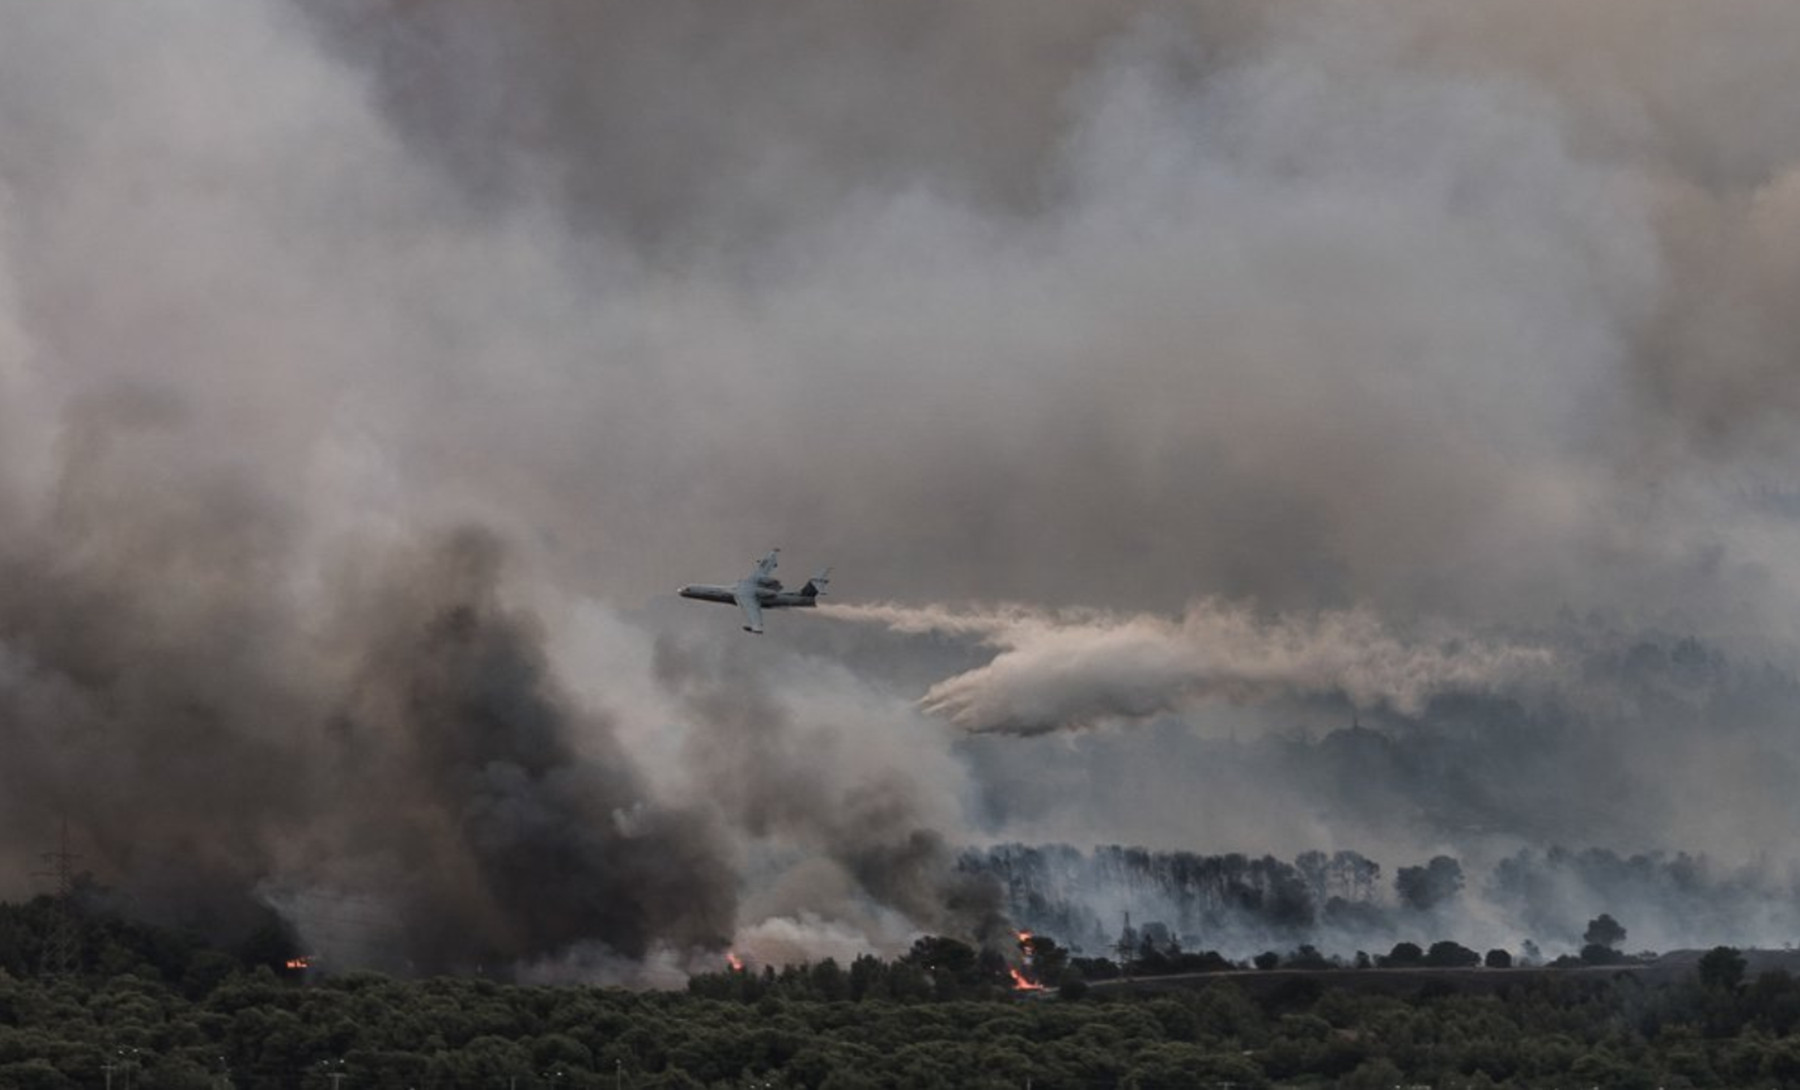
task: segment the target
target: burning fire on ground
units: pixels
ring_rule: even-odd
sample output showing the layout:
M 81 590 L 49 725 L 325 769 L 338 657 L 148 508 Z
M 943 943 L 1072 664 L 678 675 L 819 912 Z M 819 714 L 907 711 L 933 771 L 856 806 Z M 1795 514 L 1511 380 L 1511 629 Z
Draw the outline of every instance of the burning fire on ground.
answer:
M 1029 930 L 1021 930 L 1016 933 L 1021 960 L 1021 967 L 1008 967 L 1014 991 L 1033 992 L 1046 990 L 1044 985 L 1031 979 L 1030 974 L 1033 959 L 1032 934 Z
M 305 970 L 309 968 L 311 964 L 311 958 L 308 956 L 300 956 L 287 959 L 285 962 L 286 969 L 296 971 Z
M 741 958 L 733 951 L 728 950 L 725 956 L 730 971 L 735 972 L 743 972 L 745 969 L 745 964 Z

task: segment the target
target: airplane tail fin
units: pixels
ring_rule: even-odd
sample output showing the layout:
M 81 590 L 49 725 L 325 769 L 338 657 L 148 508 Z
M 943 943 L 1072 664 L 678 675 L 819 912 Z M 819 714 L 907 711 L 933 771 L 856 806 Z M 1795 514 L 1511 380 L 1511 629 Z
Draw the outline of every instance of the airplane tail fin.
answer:
M 800 593 L 807 598 L 815 598 L 824 594 L 826 586 L 829 582 L 829 576 L 832 569 L 828 567 L 823 569 L 809 579 L 807 583 L 801 588 Z

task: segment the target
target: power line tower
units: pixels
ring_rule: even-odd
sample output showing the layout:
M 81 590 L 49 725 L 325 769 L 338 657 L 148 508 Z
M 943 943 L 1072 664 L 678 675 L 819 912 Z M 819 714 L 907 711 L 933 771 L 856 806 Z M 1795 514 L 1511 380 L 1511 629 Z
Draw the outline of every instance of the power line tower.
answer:
M 41 855 L 50 869 L 34 872 L 33 877 L 54 880 L 55 891 L 43 953 L 41 972 L 46 976 L 68 975 L 75 970 L 79 948 L 79 932 L 73 897 L 75 882 L 74 863 L 81 857 L 69 850 L 68 822 L 65 816 L 62 822 L 58 849 Z

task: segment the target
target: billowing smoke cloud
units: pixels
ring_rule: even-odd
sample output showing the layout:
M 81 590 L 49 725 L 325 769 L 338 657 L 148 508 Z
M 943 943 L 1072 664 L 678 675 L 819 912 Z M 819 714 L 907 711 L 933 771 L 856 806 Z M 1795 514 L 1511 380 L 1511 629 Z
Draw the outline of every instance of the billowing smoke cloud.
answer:
M 1701 848 L 1728 862 L 1789 855 L 1795 752 L 1784 704 L 1800 649 L 1795 458 L 1800 120 L 1787 104 L 1800 10 L 1782 0 L 1333 4 L 1313 0 L 669 3 L 309 3 L 176 0 L 153 11 L 31 5 L 0 40 L 0 776 L 0 888 L 15 895 L 65 813 L 85 862 L 148 908 L 237 916 L 255 896 L 339 948 L 394 949 L 421 967 L 510 959 L 545 977 L 667 966 L 737 935 L 839 951 L 847 934 L 891 944 L 924 927 L 978 928 L 989 909 L 945 867 L 962 841 L 1042 832 L 1083 845 L 1135 837 L 1199 851 L 1347 848 L 1419 859 L 1474 838 L 1493 850 L 1636 836 L 1620 850 Z M 911 636 L 814 617 L 777 617 L 754 652 L 727 615 L 654 597 L 778 543 L 837 564 L 845 599 L 947 604 L 964 622 Z M 957 737 L 917 711 L 918 698 L 978 731 L 1157 717 L 1140 731 Z M 1550 669 L 1554 700 L 1526 700 Z
M 967 730 L 1031 733 L 1174 713 L 1208 699 L 1242 701 L 1342 697 L 1360 707 L 1381 707 L 1416 716 L 1433 696 L 1457 692 L 1520 692 L 1534 679 L 1541 684 L 1554 677 L 1555 661 L 1550 649 L 1480 640 L 1439 632 L 1405 640 L 1388 631 L 1378 616 L 1367 610 L 1325 613 L 1313 618 L 1260 618 L 1245 608 L 1200 601 L 1178 618 L 1084 612 L 1062 616 L 1024 609 L 971 612 L 875 605 L 831 608 L 834 616 L 881 623 L 903 633 L 941 632 L 976 637 L 999 652 L 988 664 L 937 683 L 924 695 L 924 708 Z
M 907 926 L 986 939 L 1002 933 L 998 887 L 960 871 L 943 830 L 961 825 L 952 798 L 945 798 L 944 780 L 961 779 L 958 771 L 902 754 L 924 727 L 902 712 L 883 715 L 878 701 L 866 698 L 843 719 L 820 723 L 800 723 L 777 698 L 765 673 L 770 668 L 739 645 L 728 651 L 689 648 L 666 638 L 657 645 L 656 677 L 680 699 L 691 723 L 689 764 L 732 826 L 810 858 L 777 881 L 770 897 L 790 902 L 783 919 L 797 925 L 802 916 L 830 909 L 866 928 L 874 945 L 897 938 L 879 917 L 896 915 Z M 867 737 L 871 727 L 887 736 Z
M 596 940 L 627 958 L 641 958 L 658 944 L 681 950 L 722 947 L 732 932 L 737 886 L 716 831 L 702 814 L 669 810 L 648 798 L 627 755 L 612 741 L 610 723 L 574 709 L 546 668 L 541 632 L 498 600 L 498 552 L 492 540 L 464 534 L 360 603 L 345 638 L 370 641 L 331 728 L 340 745 L 336 771 L 349 790 L 326 811 L 348 843 L 330 845 L 333 855 L 359 865 L 362 881 L 399 864 L 380 889 L 412 933 L 411 942 L 438 955 L 430 968 L 511 963 Z M 379 799 L 378 808 L 346 828 L 343 819 L 357 798 Z M 357 827 L 376 823 L 374 860 L 356 849 Z
M 347 581 L 359 594 L 338 602 L 326 631 L 307 635 L 261 594 L 256 551 L 236 538 L 255 514 L 223 497 L 185 511 L 181 539 L 229 541 L 204 573 L 188 569 L 199 557 L 157 563 L 135 537 L 126 579 L 113 569 L 107 543 L 71 530 L 61 562 L 33 553 L 9 558 L 4 705 L 16 759 L 8 764 L 4 798 L 12 827 L 29 829 L 66 815 L 89 866 L 150 914 L 227 929 L 250 921 L 253 896 L 282 910 L 313 949 L 408 970 L 503 968 L 589 939 L 633 960 L 660 946 L 680 951 L 722 948 L 733 930 L 737 887 L 718 833 L 705 816 L 662 806 L 648 796 L 604 717 L 577 709 L 547 672 L 539 625 L 500 600 L 501 547 L 491 537 L 468 531 L 380 558 Z M 137 581 L 151 565 L 170 582 Z
M 556 321 L 566 284 L 532 307 L 536 390 L 499 399 L 532 414 L 532 435 L 582 433 L 568 449 L 483 436 L 489 466 L 458 468 L 516 489 L 508 508 L 567 542 L 631 535 L 602 565 L 575 544 L 577 577 L 612 590 L 667 584 L 770 540 L 819 548 L 875 599 L 970 598 L 1167 611 L 1208 595 L 1282 609 L 1350 608 L 1532 623 L 1561 607 L 1792 636 L 1768 589 L 1791 595 L 1791 525 L 1753 500 L 1783 479 L 1782 360 L 1796 346 L 1783 309 L 1792 264 L 1780 231 L 1800 135 L 1775 108 L 1787 66 L 1759 43 L 1782 40 L 1795 17 L 1774 3 L 1738 2 L 1704 25 L 1672 4 L 1602 4 L 1571 14 L 1544 0 L 1516 0 L 1469 14 L 1398 0 L 1355 15 L 1321 3 L 882 5 L 851 14 L 815 0 L 746 12 L 705 5 L 405 5 L 311 9 L 327 43 L 360 66 L 385 117 L 493 223 L 550 209 L 583 243 L 575 262 L 595 268 L 582 322 Z M 600 464 L 656 467 L 655 473 L 591 473 Z

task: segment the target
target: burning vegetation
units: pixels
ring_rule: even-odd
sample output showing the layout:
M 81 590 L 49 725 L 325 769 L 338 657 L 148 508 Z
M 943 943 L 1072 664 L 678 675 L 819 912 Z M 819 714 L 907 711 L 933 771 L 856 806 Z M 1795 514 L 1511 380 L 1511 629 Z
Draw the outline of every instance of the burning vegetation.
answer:
M 1020 962 L 1019 966 L 1009 966 L 1008 971 L 1015 990 L 1026 992 L 1044 991 L 1046 986 L 1033 978 L 1034 952 L 1034 936 L 1029 930 L 1021 930 L 1016 933 Z

